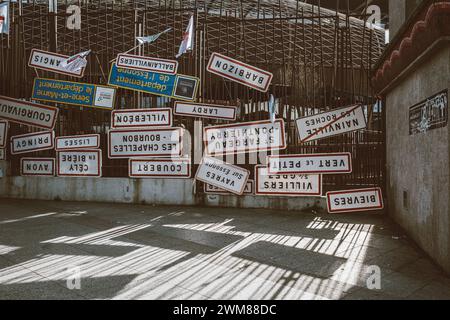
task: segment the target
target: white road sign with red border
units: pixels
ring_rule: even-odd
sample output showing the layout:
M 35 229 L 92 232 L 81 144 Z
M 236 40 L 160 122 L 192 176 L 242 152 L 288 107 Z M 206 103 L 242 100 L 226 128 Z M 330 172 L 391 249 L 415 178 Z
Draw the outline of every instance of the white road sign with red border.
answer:
M 205 118 L 227 120 L 236 120 L 236 107 L 232 106 L 215 105 L 211 104 L 198 103 L 184 102 L 176 101 L 174 107 L 174 115 L 193 117 Z
M 111 127 L 119 129 L 125 128 L 154 127 L 172 127 L 172 108 L 153 108 L 151 109 L 133 109 L 113 110 L 111 116 Z
M 55 176 L 55 158 L 21 158 L 21 176 Z
M 131 158 L 129 161 L 129 176 L 133 178 L 182 178 L 186 179 L 191 177 L 191 163 L 190 159 L 181 159 L 183 158 L 175 159 L 135 159 Z
M 71 56 L 68 56 L 50 52 L 37 49 L 32 49 L 28 64 L 29 67 L 31 67 L 53 72 L 66 75 L 73 76 L 79 78 L 83 77 L 85 69 L 85 67 L 75 72 L 71 72 L 61 67 L 61 62 L 65 60 Z
M 161 59 L 159 58 L 146 57 L 120 53 L 117 57 L 116 63 L 117 67 L 131 69 L 147 71 L 161 73 L 171 74 L 173 75 L 177 74 L 178 65 L 178 61 L 174 60 Z
M 100 134 L 87 134 L 89 135 L 66 136 L 56 137 L 56 141 L 55 146 L 56 151 L 66 150 L 89 149 L 98 149 L 100 146 Z
M 20 154 L 39 151 L 53 149 L 54 147 L 54 131 L 48 131 L 46 132 L 40 132 L 24 134 L 11 137 L 11 155 Z
M 102 150 L 78 150 L 76 151 L 63 151 L 57 152 L 57 176 L 64 177 L 101 177 L 102 173 Z
M 381 188 L 369 188 L 365 189 L 360 189 L 343 191 L 327 192 L 327 204 L 329 213 L 337 213 L 356 212 L 365 211 L 382 210 L 384 207 L 383 201 L 382 192 Z

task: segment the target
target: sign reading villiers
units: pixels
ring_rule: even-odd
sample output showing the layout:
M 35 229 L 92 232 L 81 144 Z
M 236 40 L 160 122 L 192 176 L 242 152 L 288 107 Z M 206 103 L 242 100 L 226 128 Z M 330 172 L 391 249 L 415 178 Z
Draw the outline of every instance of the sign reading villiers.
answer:
M 52 149 L 54 148 L 54 134 L 53 130 L 48 132 L 41 132 L 24 134 L 11 137 L 11 154 L 19 154 L 38 151 Z
M 212 105 L 210 104 L 194 103 L 175 101 L 174 114 L 182 116 L 195 117 L 217 119 L 232 120 L 236 120 L 236 107 L 230 106 Z
M 55 176 L 55 158 L 21 158 L 21 175 L 26 176 Z
M 302 142 L 308 142 L 355 131 L 367 128 L 366 116 L 365 116 L 363 107 L 360 105 L 340 109 L 307 117 L 296 120 L 296 124 L 299 135 Z
M 368 189 L 361 189 L 344 191 L 330 192 L 327 193 L 327 201 L 328 209 L 329 213 L 343 213 L 347 212 L 380 210 L 383 209 L 383 205 L 382 192 L 380 188 L 370 188 Z
M 68 136 L 60 137 L 56 137 L 56 151 L 66 150 L 87 149 L 96 149 L 100 147 L 100 134 L 91 134 L 89 135 Z
M 28 66 L 53 72 L 72 76 L 80 78 L 83 77 L 85 67 L 84 67 L 78 71 L 72 72 L 61 67 L 61 62 L 70 57 L 63 55 L 49 52 L 37 49 L 32 49 L 32 51 L 29 59 Z
M 212 185 L 208 184 L 204 184 L 204 189 L 205 193 L 212 194 L 226 194 L 224 195 L 231 194 L 227 191 Z M 245 187 L 243 194 L 245 195 L 249 195 L 254 193 L 254 181 L 252 180 L 248 180 Z
M 129 176 L 135 178 L 190 178 L 191 174 L 191 170 L 190 159 L 178 159 L 129 159 Z
M 125 128 L 148 127 L 155 127 L 172 126 L 172 108 L 161 108 L 159 109 L 136 109 L 116 110 L 112 111 L 111 120 L 111 124 L 113 128 Z
M 316 154 L 294 155 L 286 155 L 268 156 L 268 172 L 271 174 L 344 174 L 352 172 L 351 159 L 351 153 L 337 153 L 335 154 Z
M 271 121 L 260 121 L 236 124 L 215 126 L 204 128 L 204 139 L 206 146 L 206 155 L 217 155 L 232 154 L 252 152 L 260 152 L 264 151 L 286 149 L 284 122 L 281 118 L 272 123 Z
M 45 129 L 53 129 L 57 118 L 58 112 L 57 108 L 11 98 L 3 96 L 0 96 L 0 118 L 2 118 L 21 124 L 29 125 Z
M 178 65 L 178 61 L 174 60 L 170 60 L 155 58 L 146 57 L 126 54 L 120 53 L 117 57 L 116 63 L 117 67 L 132 69 L 148 71 L 161 73 L 165 73 L 174 75 L 177 73 Z
M 65 151 L 57 152 L 57 176 L 65 176 L 70 177 L 74 176 L 91 177 L 101 177 L 101 169 L 102 163 L 101 150 L 80 150 L 78 151 Z
M 2 148 L 6 147 L 7 141 L 8 126 L 8 122 L 6 121 L 0 120 L 0 148 Z
M 207 69 L 210 72 L 234 81 L 263 92 L 267 92 L 273 77 L 273 74 L 255 67 L 236 60 L 218 53 L 213 53 L 210 58 Z
M 322 192 L 322 180 L 321 175 L 298 175 L 294 174 L 280 175 L 269 174 L 267 167 L 261 166 L 256 166 L 255 169 L 256 188 L 255 193 L 258 195 L 291 196 L 321 196 Z
M 201 162 L 197 171 L 195 179 L 233 193 L 235 194 L 242 195 L 246 186 L 247 181 L 250 174 L 248 170 L 226 163 L 215 158 L 204 157 Z
M 168 128 L 166 129 L 138 130 L 110 130 L 108 136 L 109 154 L 109 158 L 151 157 L 158 157 L 180 156 L 182 152 L 182 138 L 183 132 L 181 128 Z

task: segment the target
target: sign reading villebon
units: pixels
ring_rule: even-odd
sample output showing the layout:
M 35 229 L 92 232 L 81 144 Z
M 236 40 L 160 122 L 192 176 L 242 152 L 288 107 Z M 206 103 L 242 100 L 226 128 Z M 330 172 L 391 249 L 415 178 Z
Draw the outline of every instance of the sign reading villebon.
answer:
M 112 111 L 111 120 L 111 124 L 113 128 L 125 128 L 148 127 L 155 127 L 172 126 L 172 108 L 153 108 L 151 109 L 132 109 L 116 110 Z

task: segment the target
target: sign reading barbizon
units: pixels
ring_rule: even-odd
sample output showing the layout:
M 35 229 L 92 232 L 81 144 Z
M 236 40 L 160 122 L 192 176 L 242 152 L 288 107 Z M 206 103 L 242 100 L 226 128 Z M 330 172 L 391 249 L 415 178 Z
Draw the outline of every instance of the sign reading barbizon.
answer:
M 367 123 L 363 107 L 361 104 L 340 109 L 328 112 L 302 118 L 296 120 L 296 125 L 300 138 L 303 143 L 317 140 L 363 129 L 367 128 Z
M 238 195 L 242 195 L 244 191 L 250 172 L 245 169 L 226 163 L 215 158 L 207 157 L 203 157 L 196 174 L 195 179 Z
M 204 184 L 204 192 L 208 194 L 213 194 L 226 195 L 231 194 L 230 192 L 209 184 Z M 249 195 L 254 194 L 254 181 L 252 180 L 248 180 L 244 189 L 243 195 Z
M 236 107 L 230 106 L 214 105 L 210 104 L 196 103 L 184 102 L 176 101 L 174 108 L 174 114 L 176 115 L 192 117 L 207 118 L 213 119 L 236 120 Z
M 47 132 L 40 132 L 24 134 L 11 137 L 11 154 L 19 154 L 38 151 L 46 150 L 54 148 L 54 131 L 49 131 Z
M 111 126 L 114 128 L 126 128 L 149 127 L 155 127 L 172 126 L 172 108 L 162 108 L 154 109 L 134 109 L 116 110 L 112 111 L 111 120 Z
M 175 158 L 171 159 L 129 159 L 129 176 L 133 178 L 190 178 L 191 174 L 191 170 L 190 159 Z
M 21 158 L 21 176 L 55 176 L 55 158 Z
M 87 134 L 89 135 L 66 136 L 61 137 L 57 137 L 56 140 L 55 147 L 56 151 L 66 150 L 87 149 L 96 149 L 100 147 L 100 134 Z
M 76 77 L 82 78 L 85 70 L 85 66 L 78 71 L 72 72 L 61 67 L 61 62 L 62 62 L 70 57 L 59 54 L 45 51 L 37 49 L 32 49 L 28 64 L 29 67 L 31 67 L 45 70 Z
M 3 120 L 0 120 L 0 148 L 2 148 L 6 147 L 7 142 L 8 126 L 8 122 Z
M 177 73 L 178 65 L 178 61 L 174 60 L 170 60 L 155 58 L 146 57 L 120 53 L 117 57 L 116 63 L 117 67 L 131 69 L 148 71 L 161 73 L 165 73 L 174 75 Z
M 53 129 L 57 118 L 58 112 L 57 108 L 11 98 L 3 96 L 0 96 L 0 117 L 16 123 L 28 125 L 46 129 Z
M 351 157 L 351 153 L 337 153 L 331 154 L 316 154 L 294 155 L 287 155 L 267 156 L 268 173 L 272 174 L 344 174 L 352 172 Z
M 212 155 L 236 154 L 241 153 L 254 152 L 271 151 L 284 149 L 287 147 L 285 137 L 284 122 L 281 118 L 272 123 L 271 121 L 260 121 L 227 125 L 213 126 L 204 128 L 204 141 L 206 145 L 206 155 Z
M 164 129 L 160 129 L 140 130 L 110 130 L 108 136 L 108 152 L 109 158 L 151 157 L 159 157 L 180 156 L 182 152 L 182 140 L 183 130 L 180 128 L 170 128 Z
M 57 152 L 57 176 L 64 177 L 64 176 L 69 177 L 77 176 L 84 177 L 100 177 L 101 175 L 102 159 L 101 150 L 80 150 L 78 151 L 63 151 Z
M 322 196 L 322 179 L 321 175 L 302 175 L 294 174 L 276 175 L 268 173 L 267 167 L 261 166 L 256 166 L 255 171 L 256 187 L 255 191 L 256 195 L 290 196 Z
M 329 213 L 338 213 L 366 211 L 379 210 L 383 209 L 383 204 L 382 193 L 381 188 L 371 188 L 367 189 L 360 189 L 344 191 L 328 192 L 327 195 L 327 204 Z
M 263 70 L 231 58 L 218 53 L 213 53 L 210 58 L 207 69 L 210 72 L 252 88 L 263 92 L 267 92 L 273 77 L 272 73 Z

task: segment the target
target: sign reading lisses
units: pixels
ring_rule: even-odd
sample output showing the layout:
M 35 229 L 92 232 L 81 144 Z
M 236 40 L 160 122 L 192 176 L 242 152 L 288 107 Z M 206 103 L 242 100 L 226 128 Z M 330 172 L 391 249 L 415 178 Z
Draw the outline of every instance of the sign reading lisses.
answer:
M 159 157 L 180 156 L 182 152 L 182 140 L 183 130 L 180 128 L 169 128 L 165 129 L 139 130 L 110 130 L 108 134 L 109 158 L 151 157 Z
M 161 73 L 165 73 L 174 75 L 177 73 L 178 65 L 178 61 L 174 60 L 170 60 L 155 58 L 146 57 L 127 54 L 120 53 L 117 57 L 116 63 L 117 67 L 147 71 Z
M 383 209 L 383 204 L 382 193 L 381 188 L 370 188 L 368 189 L 361 189 L 344 191 L 330 192 L 327 193 L 327 201 L 328 209 L 329 213 L 338 213 L 366 211 L 379 210 Z
M 55 176 L 55 158 L 21 158 L 21 176 Z
M 236 120 L 236 107 L 216 105 L 197 103 L 193 103 L 176 101 L 174 108 L 174 115 L 193 117 L 229 120 Z
M 71 72 L 66 69 L 61 67 L 61 63 L 71 56 L 67 56 L 55 53 L 45 51 L 37 49 L 32 49 L 28 64 L 29 67 L 31 67 L 45 70 L 76 77 L 80 78 L 83 77 L 84 72 L 85 68 L 84 67 L 77 71 Z
M 80 176 L 81 177 L 100 177 L 102 173 L 101 172 L 102 161 L 101 150 L 81 150 L 77 151 L 63 151 L 57 152 L 57 176 L 66 177 Z
M 129 176 L 133 178 L 190 178 L 191 174 L 191 170 L 190 159 L 178 159 L 129 159 Z
M 8 126 L 8 122 L 6 121 L 0 120 L 0 148 L 2 148 L 6 147 L 7 142 Z
M 61 137 L 56 137 L 56 151 L 66 150 L 87 149 L 96 149 L 100 147 L 100 134 L 90 134 L 88 135 L 69 136 Z
M 352 172 L 351 159 L 351 153 L 337 153 L 335 154 L 317 154 L 295 155 L 287 155 L 267 156 L 268 173 L 272 174 L 346 174 Z
M 367 127 L 366 117 L 365 116 L 362 104 L 341 109 L 302 118 L 295 121 L 300 138 L 303 143 L 317 140 L 363 129 Z
M 46 150 L 54 148 L 54 134 L 53 130 L 48 132 L 41 132 L 24 134 L 11 137 L 11 154 L 19 154 L 38 151 Z
M 247 181 L 250 174 L 248 170 L 226 163 L 215 158 L 204 157 L 201 162 L 197 171 L 195 179 L 238 195 L 242 195 L 246 186 Z
M 281 118 L 272 123 L 271 121 L 260 121 L 227 125 L 213 126 L 204 128 L 204 140 L 206 147 L 206 155 L 215 155 L 234 154 L 252 152 L 273 151 L 287 148 L 286 144 L 284 126 L 284 122 Z
M 272 73 L 263 70 L 228 57 L 218 53 L 213 53 L 210 58 L 207 68 L 208 71 L 215 74 L 239 83 L 249 87 L 263 92 L 267 92 L 273 77 Z
M 209 184 L 204 184 L 204 189 L 205 193 L 210 194 L 228 195 L 231 194 L 230 192 Z M 254 194 L 254 181 L 252 180 L 248 180 L 244 189 L 243 195 L 250 195 Z
M 118 129 L 123 128 L 151 127 L 157 127 L 172 126 L 172 109 L 168 108 L 161 108 L 159 109 L 134 109 L 116 110 L 112 111 L 111 120 L 111 126 Z

